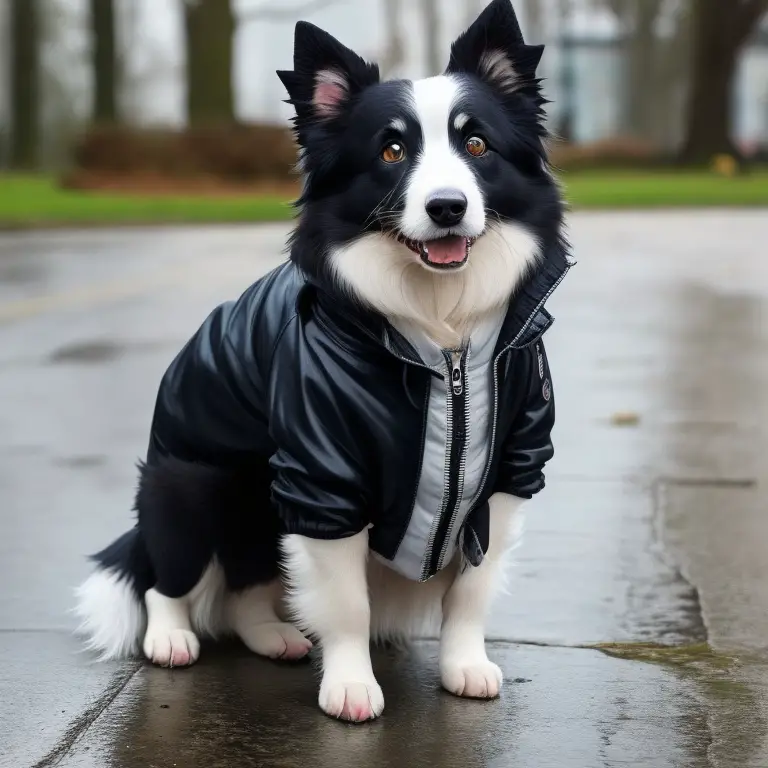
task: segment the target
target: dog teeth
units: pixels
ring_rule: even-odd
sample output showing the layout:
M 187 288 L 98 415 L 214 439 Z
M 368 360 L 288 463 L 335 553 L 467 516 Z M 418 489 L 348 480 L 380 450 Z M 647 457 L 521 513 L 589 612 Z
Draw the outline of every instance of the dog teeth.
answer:
M 423 257 L 428 258 L 429 254 L 429 250 L 425 245 L 424 241 L 418 241 L 408 238 L 402 233 L 402 232 L 392 233 L 396 241 L 407 246 L 411 250 L 422 255 Z M 466 254 L 469 255 L 473 246 L 476 242 L 478 238 L 476 237 L 469 237 L 466 241 Z

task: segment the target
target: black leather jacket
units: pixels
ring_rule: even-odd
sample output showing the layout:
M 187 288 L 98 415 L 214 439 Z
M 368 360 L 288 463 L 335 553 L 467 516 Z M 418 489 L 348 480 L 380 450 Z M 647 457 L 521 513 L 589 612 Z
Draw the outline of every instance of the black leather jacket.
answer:
M 254 476 L 271 478 L 271 497 L 283 531 L 318 538 L 339 538 L 355 534 L 371 523 L 370 545 L 383 559 L 393 559 L 408 524 L 418 481 L 431 375 L 410 345 L 381 316 L 347 304 L 308 280 L 290 261 L 258 280 L 237 300 L 217 307 L 172 363 L 162 380 L 156 404 L 148 458 L 150 464 L 163 456 L 225 468 L 260 465 Z M 529 498 L 544 487 L 543 465 L 554 455 L 550 436 L 555 413 L 550 374 L 541 337 L 553 321 L 543 304 L 571 265 L 563 248 L 551 252 L 512 299 L 493 355 L 492 448 L 478 500 L 461 530 L 464 553 L 474 565 L 481 560 L 488 541 L 487 499 L 496 491 Z M 422 575 L 426 579 L 438 570 L 435 565 Z

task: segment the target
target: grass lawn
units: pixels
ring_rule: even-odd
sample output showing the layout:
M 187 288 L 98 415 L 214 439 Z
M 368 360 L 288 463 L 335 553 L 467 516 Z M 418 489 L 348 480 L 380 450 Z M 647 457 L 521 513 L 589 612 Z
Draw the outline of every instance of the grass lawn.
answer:
M 135 194 L 72 191 L 60 189 L 51 178 L 7 175 L 0 175 L 0 228 L 21 228 L 41 226 L 74 225 L 229 222 L 252 222 L 284 220 L 291 217 L 292 209 L 283 195 L 208 196 L 204 195 L 167 195 L 142 196 Z M 723 206 L 768 206 L 768 171 L 761 170 L 740 178 L 725 178 L 706 173 L 567 172 L 561 174 L 569 201 L 575 209 L 587 209 Z
M 746 176 L 729 178 L 705 172 L 662 172 L 652 173 L 622 172 L 600 172 L 596 171 L 572 173 L 564 172 L 560 174 L 565 186 L 567 198 L 574 208 L 630 208 L 740 206 L 768 206 L 768 170 L 762 168 Z
M 72 225 L 237 222 L 256 222 L 284 220 L 292 216 L 291 201 L 280 195 L 260 196 L 151 195 L 73 191 L 59 188 L 52 178 L 6 175 L 0 175 L 0 228 L 20 228 L 40 226 Z

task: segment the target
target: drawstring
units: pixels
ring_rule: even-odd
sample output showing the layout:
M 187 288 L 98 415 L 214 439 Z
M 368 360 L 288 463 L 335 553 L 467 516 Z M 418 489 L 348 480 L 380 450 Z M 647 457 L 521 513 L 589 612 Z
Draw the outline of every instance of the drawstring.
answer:
M 409 390 L 407 381 L 409 365 L 407 363 L 403 363 L 402 384 L 409 402 L 416 410 L 420 407 L 413 399 Z

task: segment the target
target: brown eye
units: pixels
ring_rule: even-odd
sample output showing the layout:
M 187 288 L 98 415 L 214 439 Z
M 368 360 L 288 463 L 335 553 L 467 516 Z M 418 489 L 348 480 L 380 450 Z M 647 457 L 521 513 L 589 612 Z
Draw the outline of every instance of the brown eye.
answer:
M 475 157 L 479 157 L 485 154 L 487 150 L 487 147 L 485 141 L 479 137 L 473 136 L 468 139 L 465 146 L 468 153 Z
M 405 150 L 404 145 L 397 141 L 393 141 L 384 147 L 381 153 L 381 158 L 388 163 L 397 163 L 402 161 L 405 157 Z

